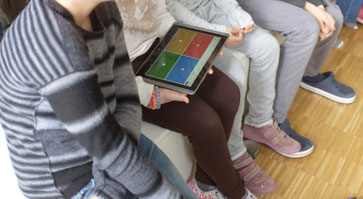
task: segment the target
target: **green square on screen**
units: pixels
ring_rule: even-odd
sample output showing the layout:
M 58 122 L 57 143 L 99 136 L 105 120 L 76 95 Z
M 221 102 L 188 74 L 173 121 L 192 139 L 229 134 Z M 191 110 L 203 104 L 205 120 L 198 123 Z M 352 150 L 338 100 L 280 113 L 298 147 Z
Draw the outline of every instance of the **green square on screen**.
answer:
M 177 61 L 181 55 L 164 51 L 163 51 L 155 62 L 150 68 L 146 74 L 150 76 L 158 78 L 163 79 L 167 76 Z

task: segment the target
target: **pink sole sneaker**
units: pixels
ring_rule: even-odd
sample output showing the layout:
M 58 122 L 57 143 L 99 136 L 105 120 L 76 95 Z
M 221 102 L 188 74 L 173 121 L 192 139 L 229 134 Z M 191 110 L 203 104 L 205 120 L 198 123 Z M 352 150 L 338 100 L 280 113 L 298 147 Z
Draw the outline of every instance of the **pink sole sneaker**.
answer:
M 267 194 L 271 192 L 275 189 L 276 185 L 276 184 L 272 178 L 262 171 L 260 167 L 256 165 L 254 161 L 246 151 L 241 157 L 234 161 L 233 162 L 234 166 L 243 180 L 247 189 L 249 189 L 252 193 L 261 194 Z
M 267 145 L 274 150 L 282 155 L 286 156 L 287 157 L 294 157 L 294 154 L 300 151 L 301 149 L 301 144 L 293 139 L 280 129 L 276 121 L 274 120 L 272 125 L 270 126 L 268 125 L 258 128 L 248 125 L 245 124 L 243 128 L 244 136 L 248 139 L 266 144 Z
M 218 189 L 217 187 L 214 187 L 216 188 L 209 191 L 205 191 L 207 192 L 201 190 L 198 186 L 196 179 L 192 179 L 192 180 L 188 182 L 189 187 L 190 187 L 197 196 L 200 199 L 227 199 Z

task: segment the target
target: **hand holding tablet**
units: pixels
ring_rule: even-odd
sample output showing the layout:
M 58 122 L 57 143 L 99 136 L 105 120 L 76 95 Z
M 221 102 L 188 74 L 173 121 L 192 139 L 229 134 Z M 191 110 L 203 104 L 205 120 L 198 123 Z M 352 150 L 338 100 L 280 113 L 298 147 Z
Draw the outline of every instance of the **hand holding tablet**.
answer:
M 189 94 L 194 94 L 205 77 L 212 65 L 212 63 L 228 37 L 228 34 L 216 32 L 199 28 L 179 24 L 175 23 L 171 28 L 164 38 L 157 46 L 137 72 L 137 75 L 141 75 L 145 82 L 151 83 L 162 87 Z

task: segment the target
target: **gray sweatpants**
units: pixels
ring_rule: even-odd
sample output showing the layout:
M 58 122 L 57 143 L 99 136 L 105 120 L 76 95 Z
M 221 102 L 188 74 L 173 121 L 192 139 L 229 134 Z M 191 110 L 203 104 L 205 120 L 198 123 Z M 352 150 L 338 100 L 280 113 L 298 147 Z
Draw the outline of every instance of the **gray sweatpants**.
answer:
M 343 17 L 338 6 L 327 1 L 327 5 L 326 10 L 333 16 L 336 21 L 336 31 L 327 39 L 321 42 L 317 40 L 320 31 L 319 26 L 315 18 L 303 9 L 288 3 L 277 0 L 238 0 L 241 7 L 251 14 L 256 24 L 266 29 L 277 31 L 281 35 L 287 37 L 281 46 L 279 67 L 277 72 L 276 91 L 276 96 L 274 104 L 274 117 L 280 124 L 286 119 L 288 111 L 294 99 L 303 75 L 308 76 L 313 76 L 317 75 L 333 47 L 342 26 L 343 21 Z
M 236 159 L 247 151 L 242 141 L 242 133 L 241 128 L 242 116 L 244 112 L 244 103 L 247 79 L 246 77 L 248 73 L 248 87 L 247 98 L 250 108 L 245 118 L 246 123 L 257 126 L 262 124 L 271 122 L 273 111 L 273 104 L 275 96 L 275 85 L 277 66 L 278 68 L 279 46 L 277 41 L 272 35 L 262 28 L 255 26 L 254 30 L 248 34 L 244 34 L 243 40 L 238 44 L 234 46 L 226 46 L 226 48 L 230 48 L 243 53 L 251 58 L 249 71 L 245 71 L 239 62 L 227 51 L 223 56 L 216 58 L 214 65 L 217 67 L 233 80 L 239 86 L 241 93 L 241 99 L 240 106 L 235 118 L 230 137 L 228 141 L 228 147 L 231 154 L 232 160 Z M 211 1 L 204 1 L 202 4 L 192 11 L 200 17 L 211 23 L 220 24 L 231 26 L 227 13 L 225 13 Z

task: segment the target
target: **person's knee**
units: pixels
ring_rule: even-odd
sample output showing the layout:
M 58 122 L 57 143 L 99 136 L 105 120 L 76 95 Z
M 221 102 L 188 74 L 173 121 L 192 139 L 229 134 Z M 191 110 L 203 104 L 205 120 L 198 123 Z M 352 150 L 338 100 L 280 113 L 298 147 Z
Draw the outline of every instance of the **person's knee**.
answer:
M 271 56 L 275 54 L 278 55 L 279 53 L 279 44 L 276 38 L 269 32 L 263 29 L 258 26 L 256 26 L 254 31 L 246 39 L 249 45 L 249 48 L 253 50 L 253 57 L 256 58 L 263 56 Z
M 262 57 L 271 58 L 275 58 L 279 56 L 280 50 L 280 46 L 277 40 L 273 35 L 268 32 L 265 32 L 258 42 L 260 45 L 259 49 L 257 49 L 258 53 L 260 54 L 259 57 L 264 58 Z
M 245 89 L 245 85 L 247 80 L 247 75 L 241 70 L 229 70 L 228 75 L 217 69 L 214 74 L 217 78 L 215 79 L 216 83 L 218 81 L 217 85 L 214 91 L 214 97 L 219 98 L 217 99 L 218 107 L 219 111 L 223 112 L 224 115 L 235 114 L 238 110 L 239 105 L 241 96 L 240 89 Z M 235 67 L 237 66 L 239 65 L 235 65 Z M 235 59 L 230 59 L 233 60 Z
M 240 89 L 233 81 L 228 81 L 230 82 L 226 85 L 226 89 L 228 89 L 226 93 L 227 94 L 220 97 L 222 97 L 221 101 L 223 104 L 223 111 L 225 114 L 226 115 L 234 115 L 237 113 L 240 103 L 241 98 Z
M 291 29 L 288 34 L 285 35 L 290 41 L 294 41 L 305 44 L 314 44 L 314 47 L 318 39 L 320 31 L 320 27 L 318 23 L 314 17 L 310 14 L 306 13 L 304 19 L 299 21 L 295 23 L 291 26 Z
M 195 128 L 196 130 L 194 135 L 193 133 L 193 137 L 197 139 L 201 139 L 205 140 L 212 139 L 212 140 L 225 138 L 224 128 L 221 119 L 217 116 L 213 114 L 205 115 L 206 116 L 202 119 L 198 120 L 195 122 Z
M 344 17 L 339 7 L 335 5 L 331 5 L 327 10 L 329 14 L 331 14 L 334 19 L 335 19 L 336 25 L 335 23 L 336 28 L 336 32 L 337 31 L 341 32 L 340 31 L 344 22 Z

